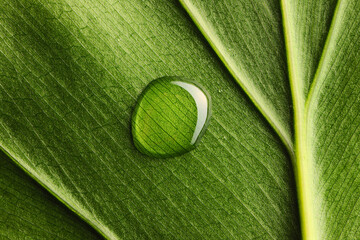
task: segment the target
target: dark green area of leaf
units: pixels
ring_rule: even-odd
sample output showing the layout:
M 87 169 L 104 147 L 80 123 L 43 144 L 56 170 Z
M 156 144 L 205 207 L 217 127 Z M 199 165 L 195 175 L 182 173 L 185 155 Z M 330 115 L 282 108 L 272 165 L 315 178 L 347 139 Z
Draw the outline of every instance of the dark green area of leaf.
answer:
M 4 153 L 0 152 L 0 238 L 3 239 L 76 239 L 104 239 L 87 224 L 82 221 L 73 213 L 45 190 L 36 182 L 28 176 L 7 156 Z

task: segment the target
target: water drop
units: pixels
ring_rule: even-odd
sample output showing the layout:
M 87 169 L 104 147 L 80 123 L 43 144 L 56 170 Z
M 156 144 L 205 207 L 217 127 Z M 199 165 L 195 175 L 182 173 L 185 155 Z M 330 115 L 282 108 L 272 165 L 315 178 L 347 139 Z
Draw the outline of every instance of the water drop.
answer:
M 211 104 L 210 97 L 204 89 L 196 83 L 180 77 L 162 77 L 151 82 L 144 90 L 140 96 L 136 105 L 132 118 L 132 132 L 134 144 L 139 151 L 149 156 L 162 157 L 169 157 L 179 155 L 192 150 L 197 144 L 206 130 L 211 114 Z

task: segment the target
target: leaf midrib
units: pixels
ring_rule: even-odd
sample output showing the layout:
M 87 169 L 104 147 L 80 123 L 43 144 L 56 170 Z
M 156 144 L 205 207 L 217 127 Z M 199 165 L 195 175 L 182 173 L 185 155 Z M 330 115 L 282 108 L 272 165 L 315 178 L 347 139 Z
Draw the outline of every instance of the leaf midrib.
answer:
M 305 86 L 297 78 L 298 74 L 295 73 L 302 70 L 297 68 L 292 53 L 292 45 L 288 31 L 289 27 L 289 23 L 286 17 L 286 0 L 281 0 L 281 7 L 283 19 L 284 36 L 285 40 L 289 72 L 289 78 L 294 106 L 295 142 L 295 154 L 294 171 L 298 196 L 298 200 L 300 216 L 300 221 L 302 236 L 303 240 L 308 240 L 317 239 L 317 232 L 315 218 L 316 212 L 314 208 L 314 194 L 312 186 L 312 182 L 314 170 L 312 158 L 308 149 L 309 144 L 308 135 L 310 129 L 309 124 L 310 120 L 309 115 L 310 108 L 315 98 L 314 90 L 320 83 L 318 79 L 324 62 L 324 58 L 329 50 L 329 45 L 337 18 L 338 11 L 341 1 L 342 0 L 338 0 L 332 19 L 331 24 L 314 77 L 311 82 L 309 91 L 307 96 L 302 96 L 303 89 L 301 89 L 300 85 Z
M 310 85 L 309 91 L 307 96 L 303 96 L 303 92 L 304 84 L 297 78 L 302 69 L 297 68 L 296 61 L 292 52 L 293 48 L 288 31 L 289 27 L 289 21 L 286 17 L 285 9 L 286 0 L 281 0 L 281 8 L 283 20 L 283 26 L 289 77 L 294 108 L 294 128 L 295 132 L 294 139 L 295 144 L 294 146 L 292 140 L 288 138 L 281 125 L 276 122 L 274 114 L 267 109 L 256 91 L 249 89 L 246 84 L 249 78 L 245 73 L 239 73 L 231 60 L 227 60 L 226 54 L 222 54 L 221 44 L 216 42 L 216 38 L 211 33 L 201 15 L 197 13 L 196 8 L 184 0 L 179 0 L 212 48 L 218 56 L 227 69 L 249 97 L 257 108 L 270 124 L 286 147 L 293 163 L 293 167 L 296 181 L 299 203 L 300 219 L 303 237 L 305 240 L 316 239 L 316 233 L 317 233 L 314 214 L 316 214 L 313 207 L 313 190 L 311 182 L 313 179 L 309 173 L 313 172 L 312 160 L 307 147 L 309 143 L 307 134 L 309 130 L 309 120 L 308 115 L 315 98 L 314 91 L 320 83 L 318 79 L 324 62 L 324 57 L 329 49 L 328 47 L 337 17 L 339 7 L 342 0 L 338 0 L 336 6 L 331 23 L 318 65 Z

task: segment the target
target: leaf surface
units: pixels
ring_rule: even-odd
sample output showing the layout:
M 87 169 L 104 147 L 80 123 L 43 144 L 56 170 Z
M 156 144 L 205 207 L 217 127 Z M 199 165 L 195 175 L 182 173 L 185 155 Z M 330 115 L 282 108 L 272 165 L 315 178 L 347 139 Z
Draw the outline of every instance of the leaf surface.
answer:
M 337 4 L 337 0 L 323 0 L 319 1 L 311 0 L 301 0 L 289 1 L 283 0 L 281 3 L 283 16 L 284 32 L 284 36 L 286 41 L 290 81 L 292 89 L 293 100 L 298 106 L 299 111 L 303 111 L 304 105 L 319 63 L 323 50 L 326 38 L 327 38 L 333 16 L 333 14 Z
M 357 0 L 323 1 L 215 1 L 181 0 L 188 14 L 177 1 L 113 1 L 17 0 L 5 0 L 0 12 L 0 103 L 1 107 L 0 146 L 37 181 L 105 237 L 111 239 L 144 239 L 148 238 L 185 239 L 300 239 L 299 207 L 303 239 L 354 239 L 358 237 L 360 205 L 359 198 L 360 104 L 359 80 L 360 46 L 360 4 Z M 144 156 L 134 148 L 130 134 L 130 119 L 137 97 L 150 81 L 161 76 L 183 76 L 197 81 L 209 91 L 213 104 L 213 119 L 199 146 L 194 151 L 175 158 L 159 159 Z M 14 185 L 14 189 L 5 188 L 7 182 L 22 177 L 1 178 L 4 192 L 15 191 L 21 185 Z M 16 193 L 15 197 L 36 206 L 38 202 Z M 24 223 L 24 234 L 35 227 Z M 5 211 L 11 212 L 15 205 L 7 204 Z M 12 168 L 5 164 L 2 168 L 5 174 Z M 70 224 L 76 218 L 62 216 Z M 48 227 L 40 217 L 38 225 Z M 82 236 L 81 229 L 73 235 Z M 1 198 L 6 203 L 11 198 Z
M 271 127 L 242 90 L 237 85 L 177 1 L 59 1 L 13 1 L 7 0 L 1 7 L 0 50 L 3 54 L 3 68 L 16 74 L 2 78 L 0 94 L 1 104 L 0 146 L 19 164 L 37 180 L 107 238 L 116 239 L 162 238 L 199 239 L 203 238 L 272 239 L 284 238 L 295 239 L 300 237 L 294 184 L 289 156 L 285 148 Z M 154 78 L 174 75 L 185 76 L 198 82 L 208 90 L 213 100 L 213 116 L 210 126 L 197 149 L 183 156 L 162 160 L 146 157 L 134 148 L 130 135 L 130 117 L 137 98 L 143 88 Z M 282 66 L 275 73 L 286 77 L 286 67 Z M 279 28 L 279 19 L 275 18 L 272 27 Z M 254 26 L 249 23 L 248 31 Z
M 273 127 L 283 141 L 286 147 L 292 152 L 293 150 L 293 131 L 291 95 L 289 83 L 287 75 L 286 54 L 282 29 L 282 23 L 280 3 L 277 1 L 219 0 L 221 1 L 180 0 L 192 18 L 235 79 L 242 87 L 258 108 Z
M 353 87 L 359 84 L 358 50 L 360 46 L 356 44 L 359 38 L 358 33 L 359 22 L 357 13 L 360 5 L 353 1 L 282 1 L 285 31 L 287 46 L 290 77 L 295 113 L 295 143 L 298 189 L 303 237 L 307 239 L 356 239 L 359 234 L 356 229 L 360 228 L 355 218 L 359 214 L 358 197 L 358 175 L 350 170 L 359 163 L 358 150 L 359 134 L 357 130 L 359 124 L 355 109 L 359 103 L 357 87 Z M 324 47 L 325 34 L 329 31 L 326 43 Z M 322 51 L 322 57 L 318 67 L 318 62 Z
M 309 96 L 307 107 L 307 126 L 305 135 L 307 140 L 307 159 L 312 162 L 309 169 L 313 198 L 313 208 L 315 212 L 312 216 L 315 220 L 314 236 L 319 239 L 355 239 L 359 237 L 360 223 L 359 219 L 360 211 L 360 178 L 359 173 L 360 159 L 359 155 L 360 149 L 360 118 L 359 114 L 360 104 L 360 56 L 359 52 L 360 46 L 360 19 L 359 15 L 360 9 L 360 2 L 355 0 L 339 1 L 322 59 L 314 81 L 314 85 Z
M 56 199 L 44 190 L 41 186 L 28 176 L 7 156 L 2 152 L 0 152 L 0 232 L 0 239 L 25 239 L 30 237 L 33 239 L 90 239 L 103 239 L 97 233 Z

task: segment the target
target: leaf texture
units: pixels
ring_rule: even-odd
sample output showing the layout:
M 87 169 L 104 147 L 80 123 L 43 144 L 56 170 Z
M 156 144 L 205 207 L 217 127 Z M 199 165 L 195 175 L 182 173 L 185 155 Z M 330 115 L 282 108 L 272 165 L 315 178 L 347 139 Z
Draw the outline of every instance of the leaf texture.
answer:
M 271 127 L 242 90 L 238 87 L 181 7 L 176 1 L 66 1 L 6 0 L 1 7 L 0 28 L 0 51 L 4 54 L 3 68 L 14 73 L 12 77 L 2 77 L 0 94 L 1 104 L 0 146 L 19 164 L 37 180 L 92 226 L 107 238 L 114 239 L 164 238 L 193 239 L 211 238 L 216 239 L 276 239 L 283 238 L 296 239 L 300 237 L 294 182 L 288 153 Z M 154 78 L 174 75 L 185 76 L 198 82 L 208 90 L 213 100 L 213 119 L 198 148 L 184 156 L 162 160 L 145 157 L 134 148 L 130 135 L 130 117 L 138 95 L 145 86 Z M 278 72 L 282 77 L 286 76 L 286 66 L 279 66 Z M 273 19 L 276 27 L 280 20 Z M 254 26 L 249 23 L 248 31 Z
M 316 211 L 314 215 L 316 227 L 315 237 L 319 239 L 357 239 L 360 235 L 360 223 L 359 219 L 360 211 L 360 178 L 359 173 L 360 159 L 359 155 L 360 147 L 360 119 L 359 115 L 360 103 L 360 65 L 360 34 L 359 30 L 360 26 L 360 2 L 355 0 L 339 1 L 332 27 L 316 77 L 314 81 L 314 86 L 308 100 L 307 116 L 308 159 L 313 162 L 310 170 L 312 174 L 312 186 L 314 197 L 314 204 Z
M 360 58 L 360 3 L 356 0 L 255 1 L 245 0 L 213 1 L 183 0 L 136 1 L 32 0 L 5 0 L 0 7 L 0 146 L 19 165 L 52 194 L 106 238 L 113 239 L 266 239 L 357 239 L 359 235 L 360 193 L 359 186 L 360 116 L 359 68 Z M 191 152 L 175 158 L 159 159 L 144 156 L 135 149 L 130 134 L 130 119 L 139 94 L 150 81 L 161 76 L 182 76 L 195 80 L 209 90 L 213 104 L 213 119 L 199 146 Z M 49 199 L 44 191 L 1 155 L 1 212 L 0 221 L 8 224 L 0 230 L 0 236 L 12 239 L 21 238 L 31 233 L 44 238 L 99 238 L 93 231 L 53 198 Z M 39 219 L 27 213 L 41 210 Z M 72 225 L 61 231 L 61 222 Z M 16 227 L 23 228 L 20 232 L 13 231 Z M 52 212 L 41 211 L 51 207 Z M 52 226 L 55 232 L 48 232 Z
M 282 139 L 289 151 L 293 152 L 293 129 L 291 95 L 289 83 L 287 75 L 286 54 L 282 29 L 282 23 L 280 3 L 277 1 L 219 0 L 221 1 L 180 0 L 220 58 L 237 81 L 242 87 Z
M 1 152 L 0 155 L 0 231 L 0 239 L 28 239 L 26 238 L 36 239 L 104 239 L 95 232 L 95 231 L 82 221 L 56 199 L 44 190 L 41 186 L 28 176 L 7 156 Z
M 337 4 L 337 0 L 323 0 L 319 1 L 309 0 L 303 0 L 289 1 L 283 0 L 282 3 L 285 38 L 287 45 L 288 64 L 289 68 L 290 80 L 292 87 L 294 97 L 293 101 L 300 105 L 299 110 L 304 111 L 303 108 L 320 60 L 331 23 L 334 11 Z

